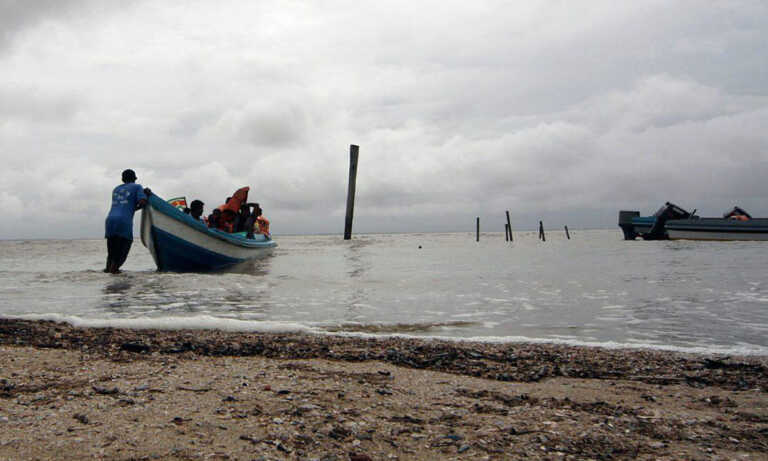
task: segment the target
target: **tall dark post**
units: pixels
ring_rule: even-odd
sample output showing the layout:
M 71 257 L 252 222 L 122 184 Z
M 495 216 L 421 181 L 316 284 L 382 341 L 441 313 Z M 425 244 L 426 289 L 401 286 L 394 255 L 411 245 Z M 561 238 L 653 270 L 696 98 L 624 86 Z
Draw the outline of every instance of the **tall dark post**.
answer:
M 509 217 L 509 212 L 507 209 L 506 212 L 507 226 L 507 230 L 509 237 L 509 241 L 513 241 L 511 226 L 510 215 Z
M 565 226 L 564 226 L 567 239 L 571 239 L 570 238 L 568 227 L 566 224 Z
M 543 227 L 543 223 L 544 222 L 540 221 L 539 230 L 539 238 L 543 241 L 544 241 L 545 243 L 546 239 Z
M 476 242 L 479 242 L 480 234 L 480 219 L 478 216 L 476 219 Z
M 509 224 L 505 224 L 505 241 L 509 242 Z
M 344 236 L 344 240 L 348 240 L 351 239 L 352 228 L 354 208 L 355 191 L 358 160 L 359 146 L 355 145 L 350 145 L 350 160 L 349 177 L 347 203 Z

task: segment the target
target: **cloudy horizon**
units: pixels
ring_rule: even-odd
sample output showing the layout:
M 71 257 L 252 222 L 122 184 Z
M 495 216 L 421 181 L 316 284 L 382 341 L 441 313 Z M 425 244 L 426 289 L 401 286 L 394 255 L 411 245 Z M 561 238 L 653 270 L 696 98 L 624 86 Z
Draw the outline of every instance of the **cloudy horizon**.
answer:
M 273 1 L 175 2 L 70 0 L 0 1 L 0 212 L 0 239 L 101 237 L 113 187 L 126 167 L 136 170 L 140 183 L 161 196 L 204 200 L 208 211 L 241 186 L 251 185 L 251 200 L 261 202 L 276 234 L 343 233 L 350 143 L 360 145 L 354 232 L 472 231 L 478 215 L 486 231 L 503 231 L 504 210 L 510 210 L 515 229 L 533 229 L 541 218 L 550 228 L 614 228 L 619 208 L 651 213 L 667 200 L 713 217 L 738 204 L 755 216 L 768 216 L 768 51 L 768 4 L 759 1 L 523 2 L 281 2 Z

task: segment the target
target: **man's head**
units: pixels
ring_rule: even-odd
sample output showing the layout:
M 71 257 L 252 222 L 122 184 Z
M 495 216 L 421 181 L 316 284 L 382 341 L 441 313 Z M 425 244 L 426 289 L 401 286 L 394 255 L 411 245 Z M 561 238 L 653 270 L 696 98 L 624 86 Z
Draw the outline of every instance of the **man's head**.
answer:
M 221 210 L 217 208 L 216 208 L 212 211 L 212 215 L 215 217 L 217 217 L 221 216 Z
M 135 173 L 132 169 L 127 169 L 122 172 L 122 181 L 125 183 L 132 183 L 136 181 L 137 177 Z
M 203 213 L 204 204 L 202 201 L 198 200 L 193 200 L 190 205 L 191 214 L 194 218 L 199 219 L 200 215 L 201 217 Z

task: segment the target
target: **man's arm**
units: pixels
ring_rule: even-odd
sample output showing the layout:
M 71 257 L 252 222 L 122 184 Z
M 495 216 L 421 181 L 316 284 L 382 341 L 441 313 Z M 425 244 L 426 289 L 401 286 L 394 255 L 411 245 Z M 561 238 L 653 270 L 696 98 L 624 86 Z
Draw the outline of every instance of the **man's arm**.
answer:
M 144 190 L 139 189 L 139 196 L 138 194 L 139 199 L 136 205 L 136 210 L 142 209 L 146 206 L 148 198 L 152 193 L 152 191 L 148 188 L 142 189 Z

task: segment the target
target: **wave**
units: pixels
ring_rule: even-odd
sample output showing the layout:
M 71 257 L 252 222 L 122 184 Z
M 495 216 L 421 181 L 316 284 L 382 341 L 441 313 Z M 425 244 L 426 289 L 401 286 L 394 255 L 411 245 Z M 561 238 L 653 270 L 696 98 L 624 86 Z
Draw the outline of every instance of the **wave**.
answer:
M 316 330 L 303 324 L 292 322 L 244 320 L 203 315 L 184 317 L 152 317 L 130 318 L 90 318 L 52 313 L 44 314 L 29 314 L 15 315 L 6 317 L 27 320 L 47 320 L 66 323 L 76 327 L 87 328 L 108 328 L 106 327 L 133 329 L 190 330 L 200 330 L 215 329 L 234 332 L 267 332 L 278 333 L 301 332 L 315 332 Z
M 708 345 L 696 346 L 679 346 L 637 342 L 601 341 L 588 341 L 569 338 L 549 338 L 518 336 L 490 336 L 458 337 L 444 336 L 437 334 L 408 334 L 438 328 L 446 328 L 469 326 L 473 322 L 448 322 L 410 325 L 406 324 L 379 325 L 347 324 L 336 327 L 325 325 L 310 325 L 294 322 L 244 320 L 203 315 L 185 317 L 99 318 L 98 319 L 51 313 L 52 314 L 26 314 L 6 317 L 28 320 L 47 320 L 67 323 L 76 327 L 89 328 L 107 328 L 185 330 L 198 330 L 215 329 L 232 332 L 301 333 L 369 338 L 398 337 L 416 339 L 431 339 L 452 342 L 555 344 L 613 349 L 644 349 L 708 355 L 768 356 L 768 347 L 750 344 L 743 344 L 731 346 Z

